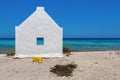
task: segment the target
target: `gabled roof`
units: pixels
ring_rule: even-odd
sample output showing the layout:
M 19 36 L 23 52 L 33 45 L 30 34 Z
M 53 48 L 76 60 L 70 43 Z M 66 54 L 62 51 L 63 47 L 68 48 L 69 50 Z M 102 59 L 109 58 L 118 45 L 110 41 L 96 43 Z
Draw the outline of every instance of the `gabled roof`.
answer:
M 23 27 L 25 26 L 26 28 L 27 24 L 32 24 L 34 22 L 40 24 L 46 24 L 47 23 L 52 24 L 59 28 L 60 29 L 61 29 L 52 18 L 48 15 L 44 9 L 44 7 L 37 7 L 35 12 L 31 13 L 33 14 L 29 16 L 23 23 L 18 26 Z M 29 26 L 28 25 L 28 27 L 29 27 Z M 38 27 L 38 26 L 37 25 L 37 27 Z

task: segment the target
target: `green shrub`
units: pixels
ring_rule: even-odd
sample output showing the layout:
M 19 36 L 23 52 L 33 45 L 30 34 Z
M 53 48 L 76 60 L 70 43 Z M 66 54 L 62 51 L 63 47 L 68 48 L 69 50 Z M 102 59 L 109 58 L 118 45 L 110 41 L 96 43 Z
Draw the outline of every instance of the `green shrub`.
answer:
M 71 63 L 72 64 L 62 65 L 57 65 L 51 68 L 50 67 L 50 72 L 52 72 L 56 74 L 58 75 L 56 76 L 64 76 L 69 77 L 67 76 L 72 76 L 72 73 L 77 66 L 77 64 Z
M 68 67 L 75 68 L 77 67 L 77 64 L 73 63 L 69 64 L 67 64 Z
M 14 56 L 15 54 L 15 50 L 14 49 L 9 51 L 5 54 L 8 56 Z

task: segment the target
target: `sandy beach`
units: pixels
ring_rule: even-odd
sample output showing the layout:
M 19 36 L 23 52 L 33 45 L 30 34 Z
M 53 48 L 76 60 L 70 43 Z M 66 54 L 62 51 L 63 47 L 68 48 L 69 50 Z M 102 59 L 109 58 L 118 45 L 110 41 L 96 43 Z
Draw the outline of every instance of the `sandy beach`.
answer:
M 43 63 L 34 63 L 31 58 L 19 59 L 13 59 L 13 57 L 8 57 L 4 55 L 0 54 L 0 80 L 120 80 L 120 52 L 116 51 L 97 51 L 93 52 L 73 52 L 71 53 L 73 54 L 68 57 L 66 56 L 62 58 L 54 58 L 44 59 Z M 73 75 L 72 77 L 64 77 L 66 76 L 60 77 L 55 74 L 50 72 L 50 68 L 56 65 L 57 64 L 67 64 L 72 62 L 74 62 L 78 65 L 76 69 L 74 70 Z

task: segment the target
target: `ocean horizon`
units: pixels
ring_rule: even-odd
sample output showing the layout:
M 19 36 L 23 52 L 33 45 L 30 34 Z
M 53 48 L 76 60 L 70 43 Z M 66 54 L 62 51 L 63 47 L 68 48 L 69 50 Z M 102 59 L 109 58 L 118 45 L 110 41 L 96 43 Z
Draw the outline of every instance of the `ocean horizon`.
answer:
M 111 51 L 115 50 L 119 51 L 120 49 L 120 38 L 63 38 L 63 46 L 68 47 L 73 51 Z M 0 38 L 0 53 L 5 53 L 9 51 L 10 50 L 15 48 L 15 38 Z M 41 41 L 38 42 L 41 43 Z

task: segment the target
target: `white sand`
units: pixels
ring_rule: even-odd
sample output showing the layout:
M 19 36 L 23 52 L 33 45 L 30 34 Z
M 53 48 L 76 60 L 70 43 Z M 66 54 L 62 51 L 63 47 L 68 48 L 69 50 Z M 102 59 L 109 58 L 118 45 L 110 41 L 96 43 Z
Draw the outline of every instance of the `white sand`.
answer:
M 3 55 L 0 55 L 0 80 L 120 80 L 120 52 L 108 51 L 103 51 L 98 52 L 73 52 L 71 56 L 62 58 L 58 58 L 44 59 L 43 63 L 33 63 L 31 59 L 32 58 L 18 59 L 14 59 L 11 57 L 7 57 Z M 57 64 L 63 64 L 72 63 L 70 62 L 74 62 L 79 65 L 78 66 L 74 71 L 72 77 L 59 77 L 54 74 L 50 72 L 50 68 Z

